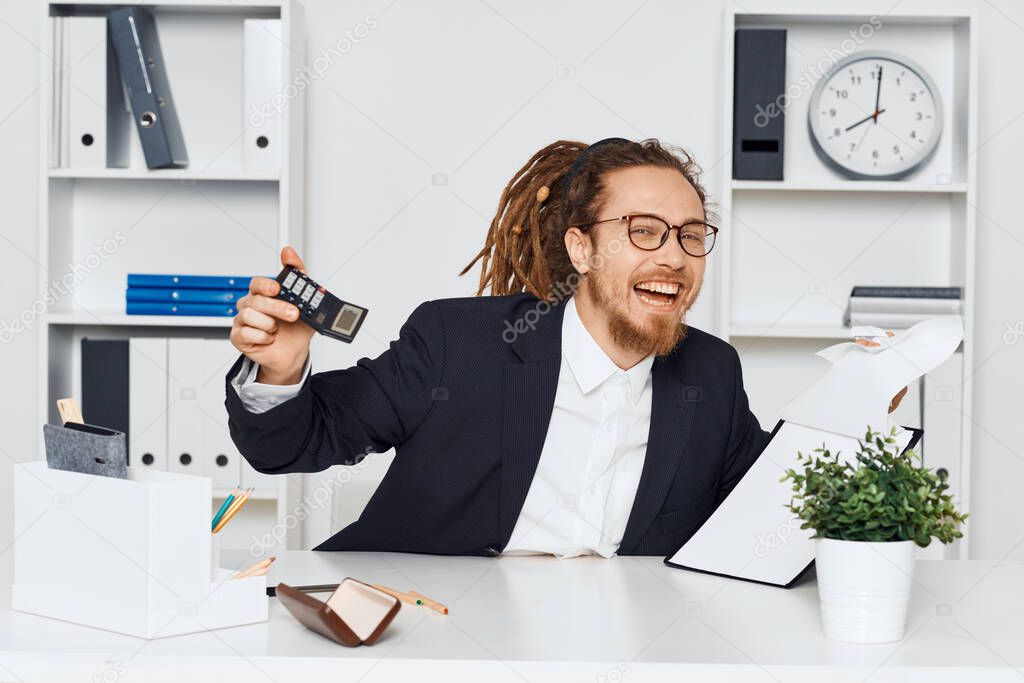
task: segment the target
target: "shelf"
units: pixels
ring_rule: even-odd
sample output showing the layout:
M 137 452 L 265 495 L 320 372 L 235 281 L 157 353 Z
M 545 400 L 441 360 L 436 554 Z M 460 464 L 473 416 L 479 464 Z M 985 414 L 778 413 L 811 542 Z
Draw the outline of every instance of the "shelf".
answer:
M 179 10 L 192 12 L 213 13 L 233 12 L 238 13 L 263 12 L 280 8 L 288 0 L 247 0 L 243 3 L 236 3 L 232 2 L 216 5 L 200 0 L 50 0 L 48 4 L 52 7 L 70 6 L 75 8 L 76 13 L 83 13 L 89 9 L 102 8 L 109 6 L 140 5 L 157 8 L 162 11 L 171 10 Z
M 779 191 L 802 192 L 870 192 L 919 193 L 952 194 L 962 194 L 967 192 L 967 183 L 933 184 L 921 182 L 833 180 L 826 180 L 770 181 L 748 180 L 732 180 L 731 185 L 732 191 Z
M 172 327 L 197 328 L 226 328 L 231 326 L 234 317 L 206 316 L 170 316 L 148 315 L 129 315 L 122 313 L 100 313 L 94 314 L 83 312 L 73 313 L 53 313 L 48 315 L 46 319 L 47 323 L 53 325 L 131 326 Z
M 48 170 L 48 177 L 53 178 L 83 179 L 138 180 L 173 180 L 188 184 L 198 181 L 259 182 L 278 182 L 280 174 L 274 171 L 248 171 L 244 170 L 226 171 L 192 171 L 188 169 L 157 169 L 101 168 L 87 169 L 53 168 Z
M 831 339 L 843 341 L 852 341 L 851 329 L 840 325 L 781 325 L 759 324 L 741 324 L 731 326 L 729 336 L 733 338 L 741 337 L 746 338 L 808 339 Z

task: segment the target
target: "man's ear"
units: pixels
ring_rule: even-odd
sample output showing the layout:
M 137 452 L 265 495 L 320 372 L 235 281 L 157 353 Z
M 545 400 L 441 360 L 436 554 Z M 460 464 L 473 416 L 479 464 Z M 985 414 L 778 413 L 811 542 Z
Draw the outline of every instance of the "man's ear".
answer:
M 567 253 L 576 271 L 582 275 L 589 271 L 589 264 L 592 253 L 592 243 L 588 236 L 581 231 L 578 227 L 573 226 L 568 229 L 564 236 L 564 241 Z

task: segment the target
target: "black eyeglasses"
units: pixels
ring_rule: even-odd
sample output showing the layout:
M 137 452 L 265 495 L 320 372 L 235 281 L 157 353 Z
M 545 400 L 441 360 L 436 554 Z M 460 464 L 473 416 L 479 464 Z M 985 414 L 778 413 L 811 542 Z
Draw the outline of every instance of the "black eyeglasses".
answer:
M 675 227 L 678 231 L 677 238 L 682 249 L 691 256 L 705 257 L 713 248 L 719 228 L 701 221 L 688 221 L 680 225 L 671 225 L 657 216 L 646 214 L 634 214 L 605 219 L 589 224 L 578 226 L 581 230 L 585 230 L 597 224 L 616 221 L 627 221 L 628 236 L 632 244 L 641 250 L 652 251 L 659 249 L 666 243 L 670 231 Z

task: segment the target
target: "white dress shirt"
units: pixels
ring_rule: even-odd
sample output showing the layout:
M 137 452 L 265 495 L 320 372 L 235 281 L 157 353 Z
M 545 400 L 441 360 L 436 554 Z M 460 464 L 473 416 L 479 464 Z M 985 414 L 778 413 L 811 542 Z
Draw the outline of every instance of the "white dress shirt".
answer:
M 578 316 L 573 298 L 566 300 L 562 328 L 562 359 L 552 415 L 537 470 L 504 554 L 552 554 L 563 558 L 593 553 L 609 558 L 618 550 L 636 494 L 646 453 L 652 402 L 651 370 L 653 354 L 626 371 L 618 368 L 592 337 Z M 295 396 L 311 370 L 308 359 L 301 382 L 287 387 L 255 383 L 258 365 L 246 359 L 232 383 L 246 409 L 259 414 Z
M 592 337 L 578 316 L 573 298 L 566 301 L 562 329 L 562 357 L 552 416 L 536 472 L 505 552 L 509 554 L 549 553 L 563 558 L 592 553 L 610 557 L 618 550 L 635 497 L 646 453 L 652 402 L 651 355 L 626 371 L 618 368 Z
M 249 412 L 259 414 L 267 411 L 279 404 L 292 398 L 298 394 L 306 378 L 311 373 L 311 359 L 307 358 L 302 374 L 302 378 L 297 384 L 289 385 L 274 385 L 259 383 L 255 381 L 260 365 L 245 357 L 238 373 L 231 382 L 243 405 Z

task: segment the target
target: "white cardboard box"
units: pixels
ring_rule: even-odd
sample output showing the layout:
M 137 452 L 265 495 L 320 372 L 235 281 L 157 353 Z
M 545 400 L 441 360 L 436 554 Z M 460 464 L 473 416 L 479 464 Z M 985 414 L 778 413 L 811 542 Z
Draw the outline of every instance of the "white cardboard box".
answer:
M 14 579 L 12 598 L 13 609 L 145 638 L 157 638 L 263 621 L 269 616 L 264 576 L 230 581 L 231 570 L 212 570 L 210 519 L 211 481 L 207 478 L 129 467 L 127 480 L 50 469 L 42 461 L 18 464 L 14 466 L 15 514 Z

